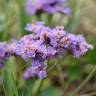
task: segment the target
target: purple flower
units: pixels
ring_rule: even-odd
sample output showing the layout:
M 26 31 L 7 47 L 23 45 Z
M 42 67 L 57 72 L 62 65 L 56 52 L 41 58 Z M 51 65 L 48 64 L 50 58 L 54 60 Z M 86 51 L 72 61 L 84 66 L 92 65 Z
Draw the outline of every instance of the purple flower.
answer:
M 70 49 L 72 52 L 75 58 L 76 56 L 77 59 L 81 57 L 79 56 L 85 55 L 83 54 L 87 54 L 86 53 L 89 49 L 93 49 L 93 46 L 87 43 L 85 39 L 82 35 L 77 35 L 69 34 L 69 38 L 71 43 L 70 45 Z
M 47 77 L 47 72 L 45 71 L 40 71 L 38 75 L 39 78 L 42 79 Z
M 5 41 L 4 43 L 0 43 L 0 68 L 1 68 L 4 66 L 6 59 L 7 61 L 10 55 L 9 50 L 8 46 L 9 47 L 7 43 Z
M 40 60 L 38 64 L 37 61 L 36 62 L 36 64 L 33 60 L 33 66 L 32 64 L 31 69 L 29 68 L 28 70 L 31 70 L 31 76 L 36 77 L 34 76 L 41 78 L 46 77 L 47 75 L 47 74 L 45 70 L 41 70 L 40 72 L 38 65 L 39 66 L 40 64 L 41 67 L 41 63 L 40 62 L 44 62 L 52 57 L 55 57 L 55 59 L 58 55 L 58 57 L 62 57 L 68 52 L 66 51 L 71 51 L 74 57 L 78 59 L 88 51 L 89 49 L 93 49 L 92 45 L 88 44 L 85 39 L 82 35 L 76 35 L 68 33 L 64 30 L 64 27 L 60 26 L 55 27 L 57 28 L 53 28 L 53 29 L 48 27 L 44 25 L 44 23 L 39 22 L 34 24 L 30 24 L 30 27 L 26 26 L 27 31 L 34 32 L 33 37 L 38 37 L 33 39 L 35 41 L 33 42 L 39 41 L 41 42 L 38 47 L 37 49 L 37 53 L 34 54 L 36 54 L 34 58 L 32 59 L 35 60 Z M 35 70 L 34 72 L 34 68 L 37 68 L 39 71 Z M 29 71 L 26 71 L 25 74 L 26 72 L 25 76 Z M 32 44 L 31 45 L 32 47 Z M 29 75 L 30 77 L 30 74 Z M 27 76 L 28 78 L 28 75 Z
M 33 60 L 32 62 L 32 66 L 27 69 L 24 74 L 24 78 L 27 79 L 31 77 L 39 77 L 41 79 L 45 78 L 46 76 L 47 78 L 47 73 L 46 71 L 47 65 L 43 63 L 45 62 L 41 62 L 37 60 Z
M 45 12 L 51 14 L 57 13 L 61 13 L 69 15 L 71 14 L 71 10 L 67 5 L 66 7 L 67 3 L 67 0 L 50 0 L 52 1 L 48 0 L 27 0 L 25 6 L 26 13 L 29 15 L 34 15 L 39 12 Z

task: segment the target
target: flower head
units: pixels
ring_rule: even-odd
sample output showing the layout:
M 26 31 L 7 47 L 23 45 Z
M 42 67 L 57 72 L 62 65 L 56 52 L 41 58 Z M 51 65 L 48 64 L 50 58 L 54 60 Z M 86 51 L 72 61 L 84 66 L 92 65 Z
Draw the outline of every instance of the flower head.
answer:
M 48 27 L 43 24 L 45 23 L 39 23 L 39 22 L 35 24 L 29 24 L 31 25 L 29 29 L 29 27 L 26 27 L 26 30 L 34 33 L 34 36 L 33 37 L 38 35 L 38 40 L 42 41 L 42 43 L 45 47 L 45 50 L 47 50 L 46 52 L 47 56 L 49 57 L 53 54 L 54 56 L 58 54 L 60 54 L 61 50 L 60 52 L 61 48 L 63 52 L 64 51 L 65 54 L 67 50 L 70 50 L 72 53 L 74 57 L 79 58 L 80 58 L 80 56 L 84 55 L 89 49 L 93 49 L 92 45 L 88 44 L 85 39 L 82 35 L 76 35 L 68 33 L 64 30 L 64 27 L 60 26 L 55 27 L 57 28 L 53 28 L 53 29 Z M 39 26 L 37 25 L 40 24 Z M 50 56 L 48 56 L 49 55 L 50 53 Z M 33 30 L 30 30 L 31 29 Z
M 40 62 L 39 60 L 33 60 L 32 62 L 32 66 L 27 69 L 24 74 L 24 78 L 27 79 L 31 77 L 39 77 L 41 79 L 45 78 L 46 76 L 47 78 L 47 73 L 46 71 L 47 65 L 43 63 L 45 62 Z
M 26 2 L 25 9 L 28 15 L 35 15 L 37 13 L 41 12 L 45 12 L 51 14 L 58 13 L 56 12 L 61 13 L 69 15 L 71 14 L 71 10 L 67 5 L 67 0 L 27 0 Z
M 81 57 L 79 56 L 85 55 L 83 54 L 87 54 L 86 53 L 89 49 L 93 49 L 93 46 L 87 43 L 85 39 L 82 35 L 77 35 L 69 34 L 70 42 L 71 40 L 70 48 L 74 56 L 74 57 L 79 58 Z

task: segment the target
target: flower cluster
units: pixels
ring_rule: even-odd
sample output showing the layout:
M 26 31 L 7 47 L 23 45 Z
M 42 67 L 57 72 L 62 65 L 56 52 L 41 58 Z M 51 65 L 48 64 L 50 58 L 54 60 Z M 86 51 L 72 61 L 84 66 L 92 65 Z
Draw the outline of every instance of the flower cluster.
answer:
M 7 60 L 10 55 L 19 56 L 23 58 L 26 62 L 31 59 L 32 61 L 32 65 L 26 70 L 24 74 L 24 78 L 27 79 L 31 77 L 38 77 L 42 79 L 43 78 L 47 77 L 47 65 L 45 61 L 49 60 L 51 58 L 61 57 L 65 55 L 68 51 L 76 58 L 79 59 L 80 57 L 81 56 L 85 54 L 89 49 L 93 49 L 93 46 L 87 43 L 85 39 L 82 35 L 76 35 L 69 33 L 66 32 L 62 26 L 58 26 L 55 28 L 51 28 L 47 26 L 45 26 L 43 22 L 38 22 L 34 24 L 27 24 L 26 28 L 24 29 L 28 31 L 33 33 L 28 35 L 27 35 L 23 37 L 19 40 L 15 40 L 15 41 L 8 45 L 7 43 L 0 43 L 0 67 L 3 63 L 3 62 Z
M 57 13 L 57 12 L 69 15 L 71 14 L 71 10 L 68 6 L 67 4 L 67 0 L 27 0 L 25 7 L 25 9 L 28 15 L 33 15 L 37 13 L 44 12 L 51 14 Z
M 58 56 L 62 56 L 68 51 L 73 54 L 73 56 L 77 58 L 78 60 L 80 57 L 80 56 L 84 55 L 88 50 L 93 48 L 92 45 L 88 44 L 85 40 L 85 38 L 81 35 L 76 35 L 69 33 L 65 32 L 63 27 L 62 26 L 58 26 L 55 28 L 53 28 L 53 29 L 47 26 L 46 25 L 45 27 L 43 22 L 38 22 L 35 24 L 26 24 L 28 25 L 24 28 L 28 31 L 34 33 L 26 36 L 25 36 L 18 41 L 15 46 L 14 52 L 18 55 L 21 56 L 26 62 L 28 59 L 32 59 L 32 66 L 27 69 L 24 75 L 24 79 L 25 77 L 26 79 L 33 76 L 34 77 L 45 78 L 47 75 L 46 68 L 47 70 L 47 66 L 48 65 L 44 64 L 46 60 L 50 59 L 52 56 L 52 58 L 56 58 Z

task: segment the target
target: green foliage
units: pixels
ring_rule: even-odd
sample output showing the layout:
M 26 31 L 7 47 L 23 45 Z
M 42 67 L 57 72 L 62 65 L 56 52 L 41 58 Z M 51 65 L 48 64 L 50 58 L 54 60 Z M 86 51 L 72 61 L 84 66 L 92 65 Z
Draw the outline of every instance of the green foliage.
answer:
M 15 59 L 11 58 L 10 59 L 8 62 L 8 63 L 2 72 L 3 82 L 3 86 L 5 93 L 6 96 L 19 96 L 18 92 L 18 88 L 16 84 L 15 70 L 14 60 Z
M 43 93 L 39 96 L 62 96 L 62 92 L 57 88 L 51 86 L 47 88 L 42 92 Z

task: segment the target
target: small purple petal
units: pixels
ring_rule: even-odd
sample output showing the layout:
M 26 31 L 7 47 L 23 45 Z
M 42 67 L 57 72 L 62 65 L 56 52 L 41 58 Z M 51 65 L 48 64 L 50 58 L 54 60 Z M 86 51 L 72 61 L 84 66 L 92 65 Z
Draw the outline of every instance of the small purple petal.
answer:
M 47 77 L 47 72 L 45 71 L 40 71 L 38 76 L 41 80 L 42 79 Z

